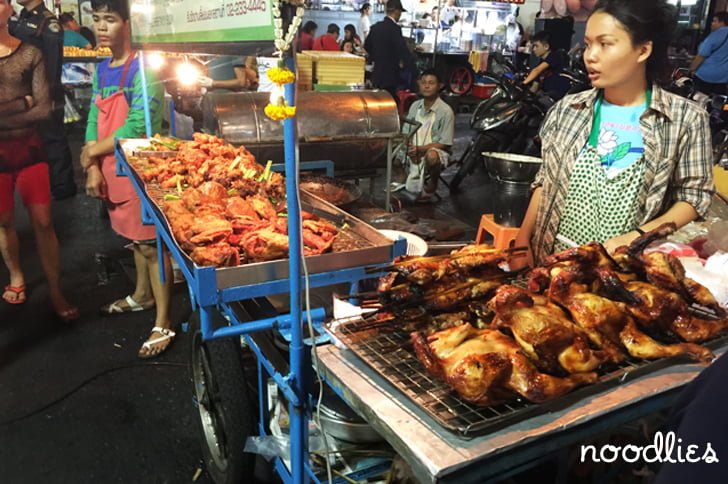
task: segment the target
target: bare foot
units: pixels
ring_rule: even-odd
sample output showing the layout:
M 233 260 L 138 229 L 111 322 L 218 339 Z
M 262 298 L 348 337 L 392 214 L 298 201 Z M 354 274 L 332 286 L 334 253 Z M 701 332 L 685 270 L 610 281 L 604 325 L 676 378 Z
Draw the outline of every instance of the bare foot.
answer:
M 51 293 L 51 304 L 54 312 L 62 322 L 69 322 L 74 321 L 79 318 L 79 309 L 69 303 L 60 292 L 55 293 Z
M 171 344 L 176 334 L 174 331 L 169 328 L 159 326 L 155 326 L 152 330 L 147 340 L 143 344 L 139 350 L 138 355 L 139 358 L 149 358 L 156 357 L 167 349 Z

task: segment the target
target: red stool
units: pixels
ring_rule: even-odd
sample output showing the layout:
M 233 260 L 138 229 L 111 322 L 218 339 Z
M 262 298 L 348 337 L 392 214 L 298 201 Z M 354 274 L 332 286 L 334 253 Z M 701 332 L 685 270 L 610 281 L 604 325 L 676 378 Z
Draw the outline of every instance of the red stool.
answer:
M 507 249 L 512 247 L 519 230 L 519 227 L 506 227 L 496 223 L 493 214 L 484 214 L 481 219 L 476 236 L 476 243 L 479 244 L 484 242 L 486 232 L 493 237 L 493 246 L 497 249 Z
M 398 99 L 398 108 L 400 117 L 403 117 L 407 116 L 409 109 L 413 102 L 418 99 L 418 95 L 408 90 L 399 90 L 396 92 Z

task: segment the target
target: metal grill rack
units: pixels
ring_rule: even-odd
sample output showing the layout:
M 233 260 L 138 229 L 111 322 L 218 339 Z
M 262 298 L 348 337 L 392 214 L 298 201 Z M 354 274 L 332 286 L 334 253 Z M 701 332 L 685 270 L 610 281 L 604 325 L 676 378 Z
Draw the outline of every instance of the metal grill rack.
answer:
M 602 372 L 597 383 L 576 390 L 550 402 L 535 404 L 522 399 L 495 406 L 477 406 L 460 399 L 448 385 L 430 375 L 418 360 L 410 342 L 409 331 L 401 329 L 401 322 L 390 321 L 375 325 L 362 319 L 338 320 L 330 326 L 333 335 L 431 417 L 446 429 L 464 438 L 470 438 L 497 430 L 534 416 L 551 412 L 566 407 L 587 396 L 595 394 L 618 384 L 658 370 L 681 360 L 677 358 L 667 358 L 651 361 L 628 358 L 622 363 Z M 728 335 L 723 335 L 704 345 L 712 349 L 718 348 L 728 342 Z

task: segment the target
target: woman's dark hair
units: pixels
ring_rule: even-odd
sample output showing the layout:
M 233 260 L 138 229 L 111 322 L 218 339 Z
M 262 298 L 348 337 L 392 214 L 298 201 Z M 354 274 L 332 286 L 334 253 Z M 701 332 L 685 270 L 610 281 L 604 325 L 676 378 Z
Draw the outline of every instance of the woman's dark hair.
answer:
M 301 30 L 306 33 L 310 35 L 316 30 L 318 29 L 318 25 L 314 22 L 309 20 L 303 26 Z
M 125 21 L 129 20 L 129 2 L 126 0 L 91 0 L 91 7 L 93 12 L 103 12 L 116 13 Z
M 658 82 L 666 80 L 670 70 L 668 51 L 677 22 L 677 12 L 675 8 L 664 0 L 599 0 L 592 14 L 603 12 L 613 17 L 621 23 L 629 34 L 633 45 L 637 45 L 652 41 L 652 52 L 647 61 L 646 70 L 648 82 Z
M 359 10 L 361 14 L 364 14 L 364 12 L 371 8 L 371 4 L 369 3 L 364 3 Z
M 349 38 L 354 39 L 356 36 L 356 29 L 354 25 L 352 24 L 346 24 L 344 27 L 345 37 L 347 32 L 349 33 L 351 37 Z

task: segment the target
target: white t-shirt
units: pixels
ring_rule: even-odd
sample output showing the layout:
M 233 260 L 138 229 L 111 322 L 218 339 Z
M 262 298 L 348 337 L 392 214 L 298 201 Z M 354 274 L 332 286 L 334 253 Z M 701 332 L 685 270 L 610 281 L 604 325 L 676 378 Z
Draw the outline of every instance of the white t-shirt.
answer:
M 364 42 L 370 30 L 371 26 L 369 15 L 364 15 L 360 17 L 358 24 L 358 33 L 360 37 L 362 42 Z

